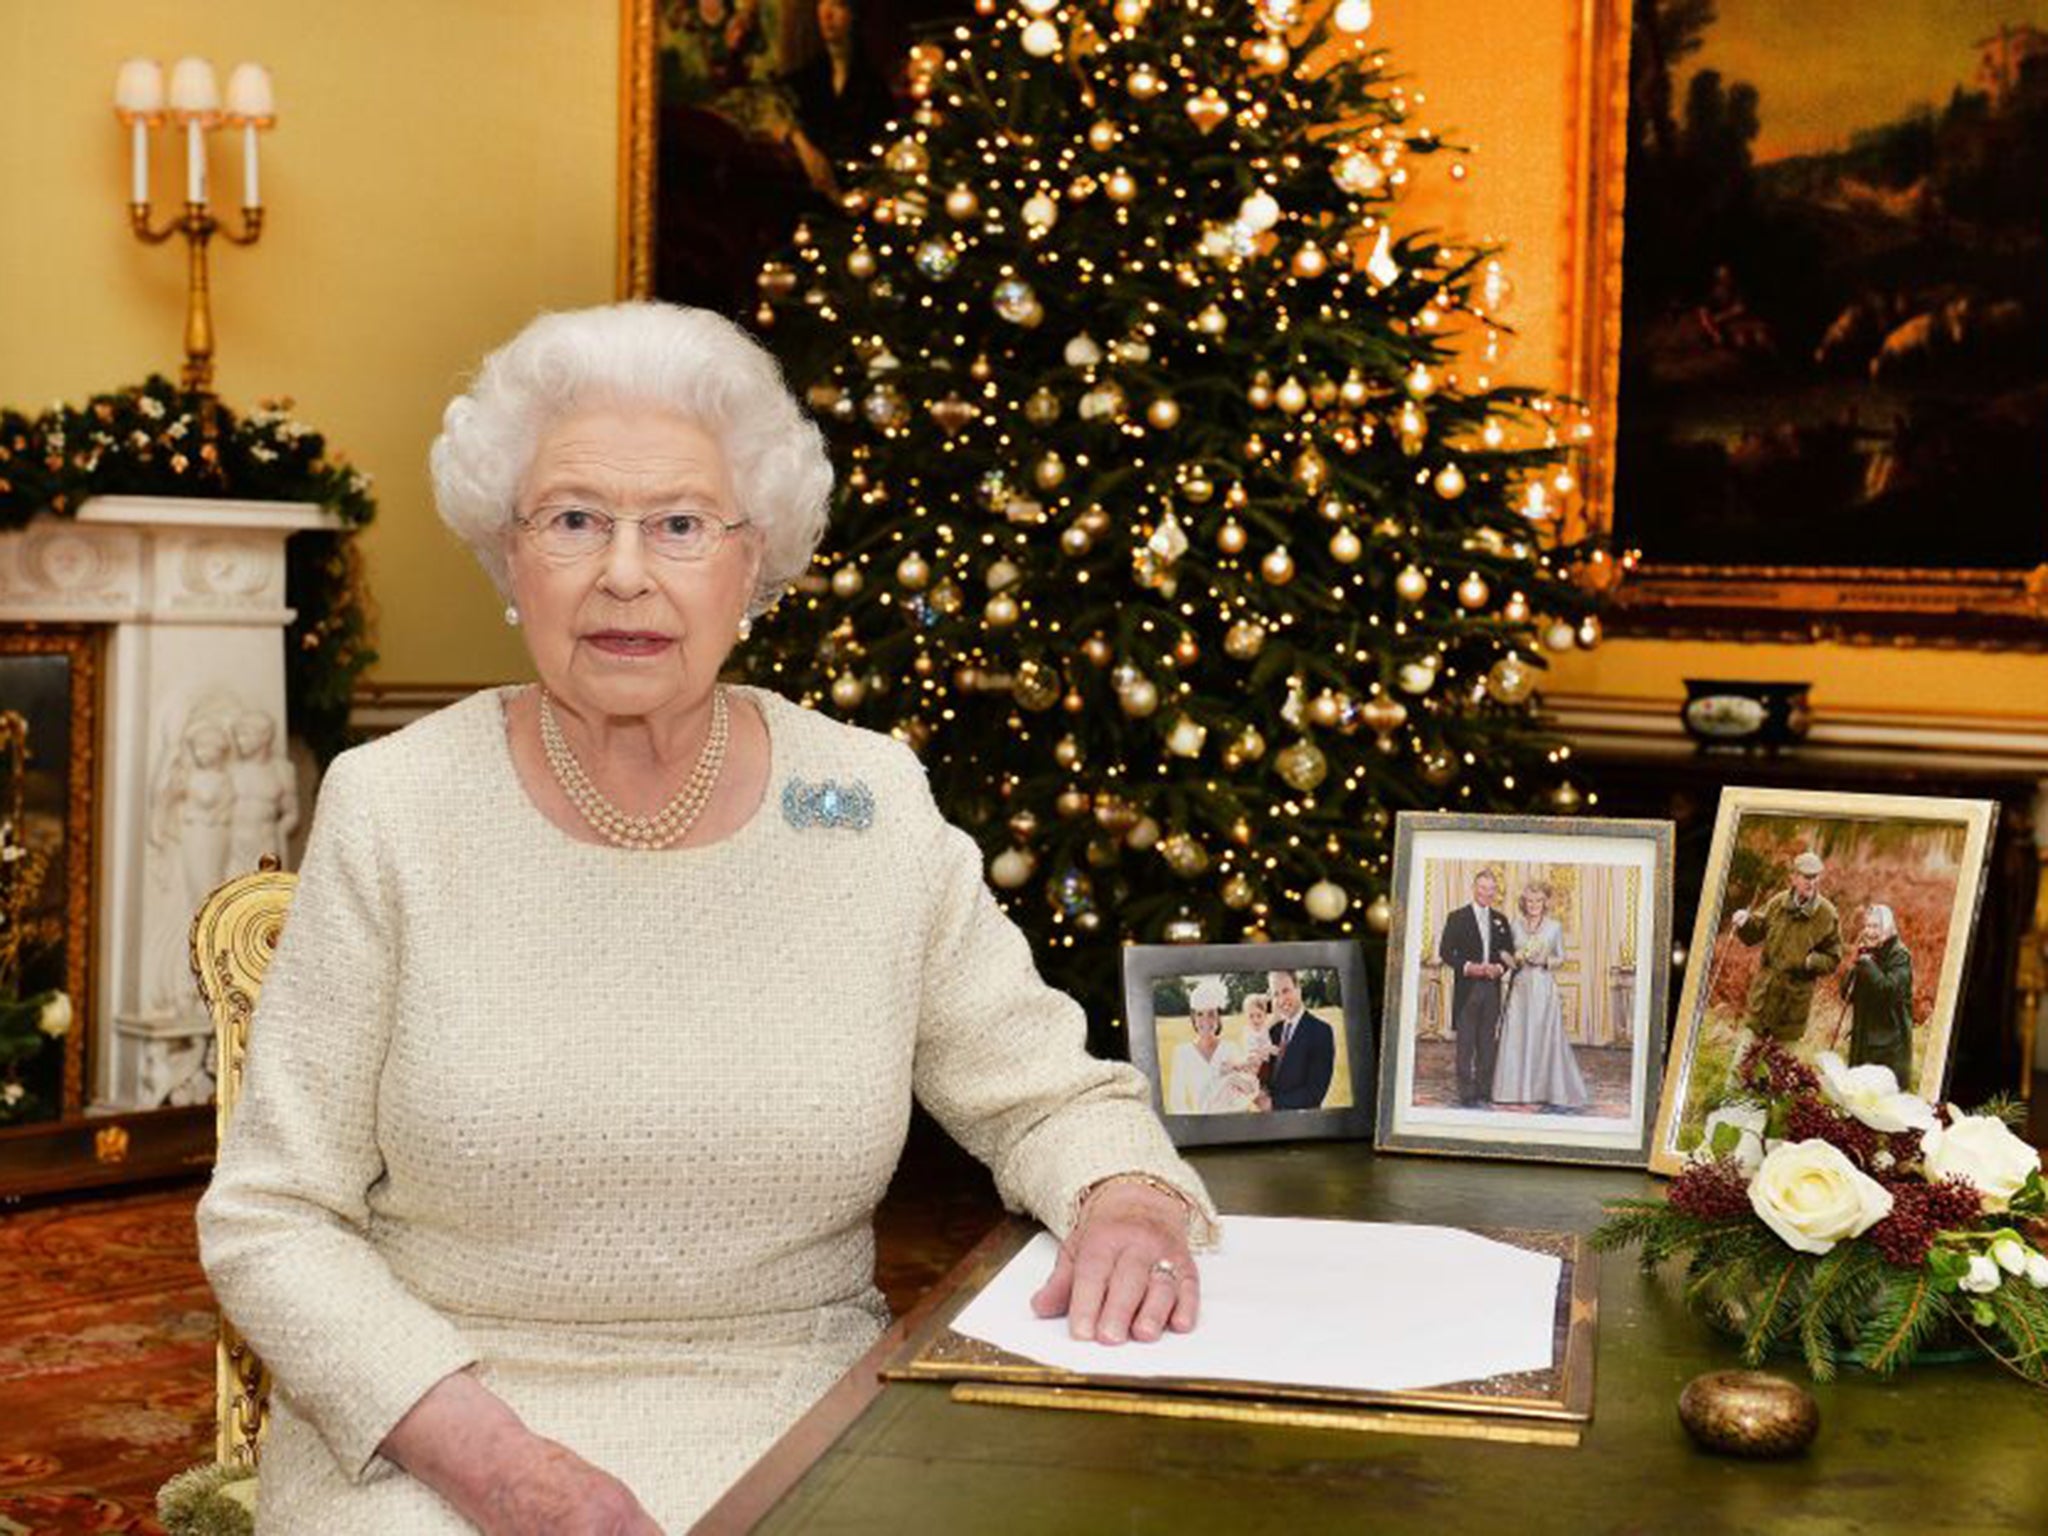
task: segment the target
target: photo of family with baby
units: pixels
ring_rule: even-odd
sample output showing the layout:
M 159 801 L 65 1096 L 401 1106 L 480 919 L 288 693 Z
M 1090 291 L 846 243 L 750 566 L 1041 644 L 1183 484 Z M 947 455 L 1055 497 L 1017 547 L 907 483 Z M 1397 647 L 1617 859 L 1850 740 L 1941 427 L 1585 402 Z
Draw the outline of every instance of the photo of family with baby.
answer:
M 1331 968 L 1279 969 L 1165 977 L 1153 983 L 1154 1018 L 1163 1070 L 1162 1096 L 1167 1114 L 1208 1115 L 1347 1108 L 1354 1102 L 1341 1030 L 1343 1001 L 1339 974 Z M 1335 1026 L 1317 1010 L 1336 1016 Z

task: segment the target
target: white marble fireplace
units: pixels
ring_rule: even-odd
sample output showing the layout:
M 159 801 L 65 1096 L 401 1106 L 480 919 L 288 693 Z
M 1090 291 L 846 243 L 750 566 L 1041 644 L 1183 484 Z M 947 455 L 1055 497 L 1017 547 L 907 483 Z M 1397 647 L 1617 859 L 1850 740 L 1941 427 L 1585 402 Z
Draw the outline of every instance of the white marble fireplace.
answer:
M 199 900 L 225 877 L 251 869 L 266 852 L 284 859 L 303 813 L 285 733 L 285 542 L 292 533 L 339 526 L 315 505 L 183 498 L 105 497 L 86 502 L 74 519 L 45 518 L 0 537 L 0 622 L 38 621 L 107 626 L 98 746 L 99 845 L 94 893 L 95 996 L 88 1053 L 96 1111 L 202 1103 L 212 1094 L 211 1029 L 194 993 L 186 953 L 190 920 Z

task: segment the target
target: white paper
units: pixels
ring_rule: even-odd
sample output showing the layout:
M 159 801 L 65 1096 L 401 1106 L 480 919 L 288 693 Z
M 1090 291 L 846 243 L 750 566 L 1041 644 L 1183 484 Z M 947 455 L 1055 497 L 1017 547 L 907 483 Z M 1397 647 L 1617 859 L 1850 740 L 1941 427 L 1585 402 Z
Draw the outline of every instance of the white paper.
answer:
M 1230 1215 L 1218 1249 L 1200 1254 L 1201 1316 L 1194 1332 L 1114 1346 L 1070 1339 L 1065 1319 L 1036 1319 L 1028 1300 L 1051 1272 L 1057 1245 L 1047 1233 L 1035 1237 L 957 1317 L 954 1330 L 1052 1368 L 1084 1374 L 1234 1380 L 1358 1390 L 1415 1389 L 1551 1367 L 1561 1260 L 1451 1228 Z

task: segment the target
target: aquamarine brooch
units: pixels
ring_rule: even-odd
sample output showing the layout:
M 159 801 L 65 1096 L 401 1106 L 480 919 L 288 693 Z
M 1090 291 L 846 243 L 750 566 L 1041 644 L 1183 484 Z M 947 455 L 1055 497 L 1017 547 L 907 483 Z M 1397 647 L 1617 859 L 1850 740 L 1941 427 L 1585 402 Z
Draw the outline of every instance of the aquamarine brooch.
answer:
M 828 780 L 813 785 L 799 778 L 793 778 L 786 783 L 782 798 L 783 814 L 790 825 L 800 830 L 812 827 L 836 828 L 865 832 L 874 821 L 875 797 L 864 781 L 856 780 L 849 784 Z

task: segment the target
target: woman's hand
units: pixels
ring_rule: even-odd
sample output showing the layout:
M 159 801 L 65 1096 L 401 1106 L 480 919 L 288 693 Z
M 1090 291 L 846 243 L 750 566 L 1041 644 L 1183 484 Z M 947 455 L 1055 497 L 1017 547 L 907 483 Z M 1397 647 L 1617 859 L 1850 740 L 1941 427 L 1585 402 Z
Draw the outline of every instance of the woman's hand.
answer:
M 506 1403 L 465 1370 L 443 1378 L 416 1402 L 378 1447 L 384 1456 L 430 1487 L 487 1536 L 663 1536 L 659 1527 L 624 1484 L 558 1443 L 531 1432 Z
M 1183 1200 L 1136 1179 L 1110 1179 L 1088 1196 L 1079 1222 L 1063 1244 L 1049 1280 L 1032 1298 L 1033 1309 L 1040 1318 L 1067 1315 L 1071 1337 L 1116 1345 L 1131 1337 L 1144 1342 L 1156 1341 L 1167 1329 L 1183 1333 L 1195 1328 L 1199 1311 L 1199 1277 L 1187 1243 L 1189 1208 Z

